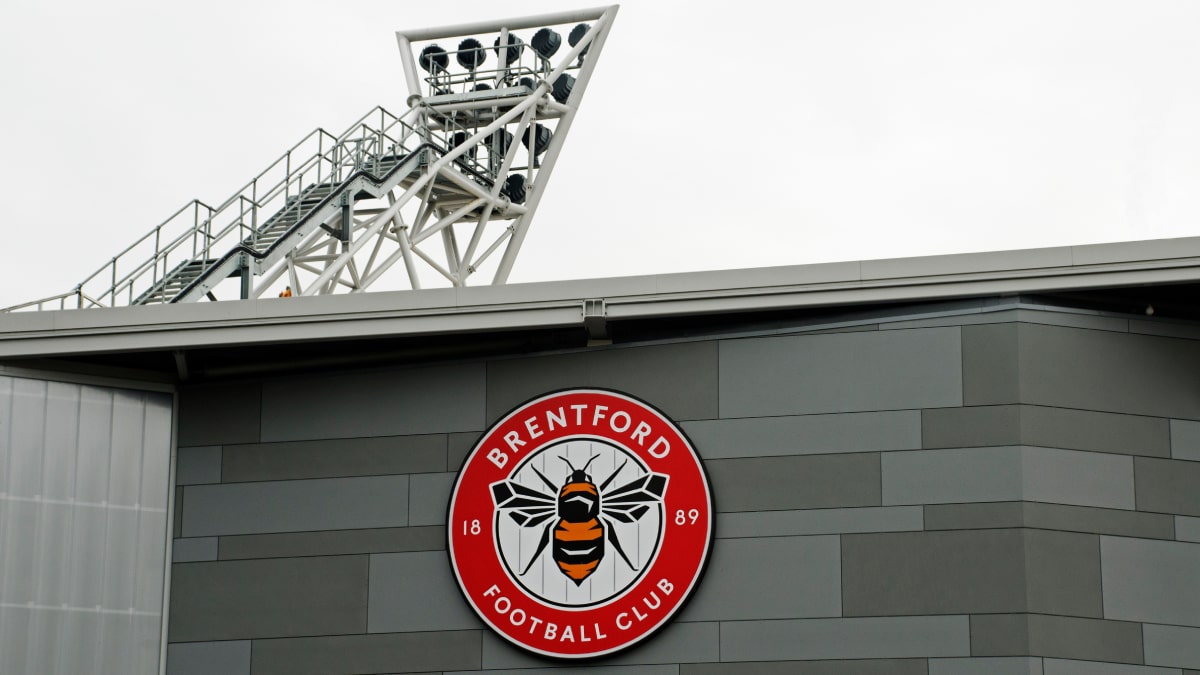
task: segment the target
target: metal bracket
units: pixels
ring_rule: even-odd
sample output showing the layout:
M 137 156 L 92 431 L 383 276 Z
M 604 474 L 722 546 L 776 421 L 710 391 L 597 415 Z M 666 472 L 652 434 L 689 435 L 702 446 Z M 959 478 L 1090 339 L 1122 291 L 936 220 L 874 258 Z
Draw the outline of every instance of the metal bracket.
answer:
M 585 299 L 582 304 L 583 324 L 590 340 L 608 340 L 607 328 L 605 300 L 601 299 Z

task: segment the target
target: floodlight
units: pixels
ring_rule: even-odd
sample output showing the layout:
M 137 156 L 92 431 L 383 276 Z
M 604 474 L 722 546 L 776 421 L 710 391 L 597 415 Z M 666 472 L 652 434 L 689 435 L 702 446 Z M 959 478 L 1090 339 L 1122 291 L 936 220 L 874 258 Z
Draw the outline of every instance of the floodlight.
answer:
M 469 71 L 473 71 L 483 64 L 486 59 L 486 51 L 482 44 L 477 40 L 473 38 L 466 38 L 459 43 L 456 59 L 461 66 Z
M 493 149 L 496 155 L 503 155 L 507 152 L 513 141 L 513 135 L 505 129 L 498 129 L 487 137 L 486 141 L 489 147 Z
M 445 71 L 448 67 L 449 59 L 446 51 L 436 44 L 430 44 L 421 51 L 418 62 L 422 69 L 433 74 L 434 65 L 439 70 Z
M 505 180 L 501 193 L 507 196 L 512 203 L 517 204 L 524 204 L 527 194 L 526 179 L 524 175 L 519 173 L 510 173 Z
M 519 59 L 524 46 L 523 41 L 518 37 L 510 33 L 508 34 L 507 47 L 504 55 L 501 59 L 504 65 L 510 65 Z M 501 43 L 501 38 L 498 37 L 494 43 L 494 50 L 500 58 Z
M 590 29 L 590 25 L 584 23 L 580 23 L 571 30 L 568 36 L 568 42 L 571 47 L 575 47 L 580 42 Z M 587 47 L 580 53 L 583 54 L 587 52 Z
M 552 136 L 551 131 L 546 127 L 540 124 L 533 124 L 522 136 L 522 142 L 528 149 L 530 146 L 530 129 L 534 138 L 533 149 L 533 153 L 535 156 L 543 153 L 549 146 Z
M 533 50 L 541 57 L 548 60 L 558 51 L 562 41 L 561 36 L 556 32 L 549 28 L 542 28 L 535 33 L 532 38 L 530 43 Z
M 555 79 L 551 92 L 553 97 L 559 104 L 566 104 L 576 81 L 574 77 L 566 73 L 562 73 Z

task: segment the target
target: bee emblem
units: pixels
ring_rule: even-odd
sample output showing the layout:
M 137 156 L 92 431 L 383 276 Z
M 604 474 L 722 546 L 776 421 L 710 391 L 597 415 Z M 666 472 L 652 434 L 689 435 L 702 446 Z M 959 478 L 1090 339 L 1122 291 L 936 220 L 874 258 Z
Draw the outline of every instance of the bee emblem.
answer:
M 496 509 L 505 514 L 521 527 L 530 528 L 545 526 L 534 552 L 519 574 L 524 577 L 549 545 L 552 557 L 560 572 L 579 586 L 596 570 L 605 554 L 606 546 L 610 546 L 632 571 L 638 570 L 621 545 L 614 522 L 635 523 L 655 506 L 661 505 L 669 476 L 652 472 L 646 473 L 612 490 L 606 489 L 628 464 L 628 458 L 598 486 L 586 470 L 599 455 L 594 455 L 578 470 L 565 457 L 559 457 L 568 465 L 569 473 L 561 488 L 534 467 L 530 467 L 551 492 L 545 493 L 510 480 L 499 481 L 490 485 Z

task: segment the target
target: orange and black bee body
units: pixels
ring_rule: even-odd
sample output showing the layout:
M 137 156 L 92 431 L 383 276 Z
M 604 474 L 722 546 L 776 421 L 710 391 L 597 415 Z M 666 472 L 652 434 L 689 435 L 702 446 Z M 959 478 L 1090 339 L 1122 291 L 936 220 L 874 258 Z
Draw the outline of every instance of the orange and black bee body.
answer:
M 600 511 L 600 495 L 596 486 L 583 469 L 573 470 L 558 494 L 557 509 L 559 519 L 553 531 L 552 557 L 561 571 L 578 585 L 595 571 L 604 554 L 605 529 L 599 519 Z
M 595 571 L 610 547 L 630 569 L 638 569 L 623 549 L 613 522 L 630 524 L 638 521 L 653 508 L 661 509 L 667 482 L 667 475 L 648 472 L 613 490 L 606 489 L 628 464 L 627 459 L 597 487 L 586 470 L 597 456 L 593 456 L 578 470 L 563 456 L 571 471 L 560 488 L 534 467 L 532 471 L 552 493 L 544 493 L 510 479 L 493 483 L 491 488 L 497 511 L 505 513 L 521 528 L 541 527 L 541 534 L 533 554 L 521 568 L 520 575 L 528 574 L 547 547 L 560 572 L 579 585 Z

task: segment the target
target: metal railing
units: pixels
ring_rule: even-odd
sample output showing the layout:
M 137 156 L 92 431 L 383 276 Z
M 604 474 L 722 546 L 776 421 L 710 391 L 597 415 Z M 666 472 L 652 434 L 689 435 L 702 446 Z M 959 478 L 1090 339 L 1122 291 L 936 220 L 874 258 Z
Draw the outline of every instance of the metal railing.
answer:
M 61 297 L 75 297 L 77 308 L 127 305 L 164 284 L 173 271 L 194 260 L 202 263 L 202 273 L 240 244 L 254 247 L 268 218 L 294 205 L 302 209 L 298 199 L 305 190 L 317 185 L 338 186 L 360 170 L 378 169 L 381 158 L 402 156 L 424 140 L 417 129 L 379 106 L 353 123 L 345 133 L 335 136 L 322 129 L 315 130 L 293 146 L 223 202 L 215 207 L 194 199 L 121 252 L 79 284 L 74 291 Z M 40 301 L 22 306 L 39 305 Z

